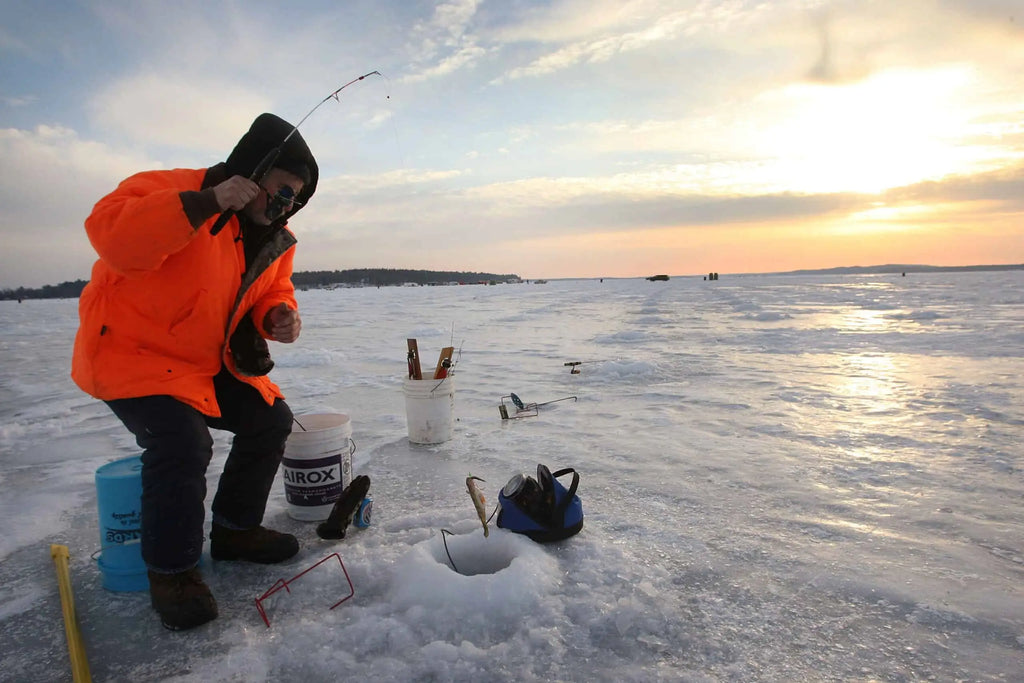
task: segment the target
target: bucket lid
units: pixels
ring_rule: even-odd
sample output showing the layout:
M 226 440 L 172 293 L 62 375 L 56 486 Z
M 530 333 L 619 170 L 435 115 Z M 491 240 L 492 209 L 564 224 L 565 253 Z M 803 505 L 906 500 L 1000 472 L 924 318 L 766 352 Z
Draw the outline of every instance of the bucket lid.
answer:
M 103 465 L 96 470 L 96 477 L 108 479 L 125 478 L 134 478 L 138 476 L 142 468 L 141 456 L 131 456 L 126 458 L 120 459 Z

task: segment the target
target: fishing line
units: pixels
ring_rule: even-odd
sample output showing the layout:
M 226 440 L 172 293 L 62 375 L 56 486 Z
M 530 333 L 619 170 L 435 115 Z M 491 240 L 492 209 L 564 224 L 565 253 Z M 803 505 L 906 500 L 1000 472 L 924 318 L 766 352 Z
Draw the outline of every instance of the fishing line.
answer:
M 458 363 L 461 359 L 462 349 L 465 340 L 461 341 L 460 346 L 456 352 L 455 359 L 447 368 L 447 373 L 446 377 L 440 379 L 440 380 L 430 391 L 432 392 L 438 389 L 444 382 L 447 378 L 453 374 Z M 453 329 L 453 335 L 454 333 L 454 327 Z
M 442 528 L 440 531 L 446 554 L 453 569 L 457 573 L 462 574 L 458 570 L 451 556 L 447 543 L 446 539 L 446 535 L 454 535 L 454 533 L 446 529 Z
M 452 557 L 447 543 L 446 536 L 449 535 L 455 535 L 452 531 L 442 528 L 440 530 L 445 551 L 453 570 L 457 573 L 462 574 L 457 568 Z M 497 513 L 501 505 L 495 505 L 496 506 L 487 520 L 487 524 L 492 520 Z
M 400 158 L 400 162 L 402 166 L 407 168 L 409 166 L 407 157 L 404 146 L 400 141 L 396 124 L 395 119 L 394 109 L 392 109 L 391 114 L 388 118 L 396 149 Z M 386 99 L 393 105 L 391 101 L 391 82 L 389 78 L 381 74 L 386 83 Z

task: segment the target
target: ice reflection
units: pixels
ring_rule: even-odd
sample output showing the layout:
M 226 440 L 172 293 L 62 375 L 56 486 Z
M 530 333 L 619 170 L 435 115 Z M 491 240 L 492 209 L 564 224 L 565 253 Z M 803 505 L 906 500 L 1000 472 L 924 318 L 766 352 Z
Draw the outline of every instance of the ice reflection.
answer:
M 880 308 L 855 308 L 847 309 L 834 315 L 832 326 L 841 333 L 847 332 L 864 333 L 889 332 L 894 330 L 899 326 L 890 317 L 892 310 Z
M 907 376 L 914 371 L 907 367 L 905 357 L 887 354 L 865 353 L 838 357 L 836 372 L 830 374 L 830 382 L 826 388 L 834 403 L 842 412 L 832 416 L 832 440 L 841 447 L 847 458 L 865 461 L 891 460 L 895 456 L 892 446 L 897 435 L 908 435 L 906 422 L 911 414 L 907 407 L 910 400 Z
M 872 353 L 866 354 L 839 356 L 839 374 L 835 376 L 831 388 L 836 396 L 855 402 L 859 408 L 865 409 L 870 413 L 884 413 L 902 406 L 903 402 L 901 395 L 906 383 L 899 378 L 908 370 L 894 355 Z

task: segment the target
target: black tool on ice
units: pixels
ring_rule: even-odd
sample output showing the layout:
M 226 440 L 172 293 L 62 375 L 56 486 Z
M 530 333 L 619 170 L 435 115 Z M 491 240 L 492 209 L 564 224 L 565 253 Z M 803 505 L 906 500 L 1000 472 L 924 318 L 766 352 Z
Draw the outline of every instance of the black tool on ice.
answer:
M 355 514 L 370 489 L 370 478 L 365 475 L 359 475 L 344 489 L 340 497 L 335 503 L 327 520 L 317 526 L 317 534 L 320 538 L 328 540 L 343 539 L 349 526 L 352 522 Z

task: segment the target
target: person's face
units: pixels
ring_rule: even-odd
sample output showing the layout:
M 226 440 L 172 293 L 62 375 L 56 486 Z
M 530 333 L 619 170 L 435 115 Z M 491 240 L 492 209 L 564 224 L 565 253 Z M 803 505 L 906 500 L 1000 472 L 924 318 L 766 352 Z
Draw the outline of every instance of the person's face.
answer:
M 287 200 L 296 198 L 304 187 L 302 180 L 293 174 L 278 168 L 272 168 L 264 178 L 261 185 L 261 190 L 256 197 L 246 205 L 244 212 L 251 221 L 259 225 L 268 225 L 279 217 L 292 209 L 293 202 Z M 268 207 L 273 209 L 268 215 Z M 277 210 L 276 215 L 273 210 Z

